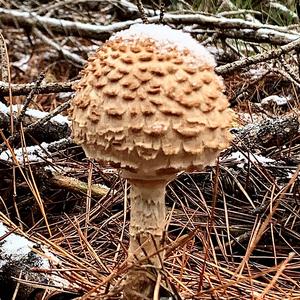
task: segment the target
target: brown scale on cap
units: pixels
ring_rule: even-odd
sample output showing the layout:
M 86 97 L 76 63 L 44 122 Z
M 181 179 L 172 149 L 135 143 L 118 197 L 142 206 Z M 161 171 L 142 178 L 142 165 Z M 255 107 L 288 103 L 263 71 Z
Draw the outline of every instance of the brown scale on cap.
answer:
M 107 42 L 89 61 L 87 68 L 82 72 L 83 76 L 76 88 L 77 92 L 71 106 L 70 115 L 73 122 L 73 134 L 75 142 L 82 144 L 87 155 L 101 161 L 105 161 L 134 173 L 148 174 L 150 177 L 155 175 L 184 170 L 201 169 L 212 162 L 221 150 L 229 146 L 231 136 L 228 131 L 233 117 L 226 98 L 222 93 L 223 85 L 219 77 L 215 74 L 212 66 L 208 64 L 194 65 L 187 63 L 185 58 L 190 55 L 190 50 L 178 51 L 175 47 L 164 53 L 157 48 L 155 43 L 148 39 L 139 39 L 129 42 L 120 38 Z

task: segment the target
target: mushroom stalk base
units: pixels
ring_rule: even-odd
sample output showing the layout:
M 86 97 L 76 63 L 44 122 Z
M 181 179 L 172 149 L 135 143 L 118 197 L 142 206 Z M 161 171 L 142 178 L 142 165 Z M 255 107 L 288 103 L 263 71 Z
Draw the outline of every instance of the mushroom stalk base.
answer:
M 162 267 L 164 258 L 164 251 L 162 250 L 164 246 L 165 212 L 165 189 L 167 182 L 166 180 L 145 180 L 129 179 L 131 186 L 130 198 L 131 204 L 130 231 L 129 262 L 135 264 L 128 273 L 126 283 L 124 289 L 124 299 L 138 300 L 147 298 L 152 299 L 157 276 L 156 275 Z

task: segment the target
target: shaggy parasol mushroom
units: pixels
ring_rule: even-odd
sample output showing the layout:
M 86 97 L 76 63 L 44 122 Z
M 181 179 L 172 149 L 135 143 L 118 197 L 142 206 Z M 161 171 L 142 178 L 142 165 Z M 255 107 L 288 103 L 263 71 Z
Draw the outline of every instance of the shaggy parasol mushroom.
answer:
M 73 134 L 75 142 L 81 144 L 88 157 L 101 161 L 108 162 L 122 170 L 122 176 L 131 182 L 130 200 L 131 204 L 129 260 L 135 263 L 139 260 L 160 269 L 163 262 L 163 235 L 165 224 L 165 206 L 164 201 L 166 184 L 181 171 L 189 171 L 203 168 L 214 161 L 220 152 L 228 146 L 231 140 L 231 136 L 228 130 L 232 120 L 233 113 L 228 107 L 228 101 L 222 92 L 223 86 L 221 79 L 214 73 L 214 60 L 207 50 L 189 35 L 162 25 L 138 24 L 118 33 L 103 45 L 99 51 L 90 58 L 87 66 L 82 73 L 82 78 L 77 86 L 77 92 L 72 102 L 70 114 L 73 124 Z M 134 290 L 152 299 L 153 286 L 139 268 L 135 268 L 128 274 L 128 283 L 125 289 L 125 299 L 143 299 L 130 293 Z

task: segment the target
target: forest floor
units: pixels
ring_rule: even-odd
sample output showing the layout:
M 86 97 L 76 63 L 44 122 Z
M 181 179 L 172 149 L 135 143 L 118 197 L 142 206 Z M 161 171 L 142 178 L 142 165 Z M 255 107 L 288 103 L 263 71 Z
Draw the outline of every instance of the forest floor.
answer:
M 18 234 L 39 245 L 35 251 L 41 255 L 42 249 L 48 249 L 44 255 L 50 262 L 47 268 L 38 265 L 27 267 L 13 266 L 13 271 L 0 262 L 0 299 L 119 299 L 122 291 L 122 283 L 128 267 L 126 261 L 129 240 L 128 227 L 130 205 L 127 200 L 129 185 L 121 179 L 117 170 L 87 159 L 81 147 L 72 142 L 70 122 L 67 117 L 67 108 L 74 93 L 73 87 L 86 60 L 111 34 L 136 22 L 139 15 L 137 7 L 128 1 L 17 1 L 0 1 L 0 173 L 0 220 L 10 231 L 0 235 L 0 259 L 2 242 L 11 234 Z M 225 7 L 217 14 L 197 13 L 184 1 L 177 1 L 177 7 L 167 5 L 163 21 L 171 26 L 189 32 L 202 43 L 215 55 L 217 62 L 216 72 L 223 77 L 230 105 L 237 115 L 232 131 L 234 139 L 230 148 L 222 152 L 215 167 L 207 167 L 204 171 L 180 174 L 167 188 L 168 230 L 167 242 L 168 248 L 162 279 L 165 288 L 174 299 L 300 299 L 300 130 L 299 126 L 300 118 L 300 27 L 297 15 L 286 7 L 290 14 L 290 24 L 279 24 L 271 18 L 265 18 L 263 13 Z M 150 5 L 145 8 L 150 22 L 156 22 L 160 19 L 156 8 Z M 50 276 L 52 281 L 45 282 L 45 276 Z

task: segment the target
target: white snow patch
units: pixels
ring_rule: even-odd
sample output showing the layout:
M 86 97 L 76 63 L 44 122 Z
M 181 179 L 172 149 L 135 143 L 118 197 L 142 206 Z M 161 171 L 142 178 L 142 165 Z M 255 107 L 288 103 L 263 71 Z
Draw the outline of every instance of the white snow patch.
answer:
M 175 48 L 182 53 L 185 49 L 189 50 L 193 57 L 186 57 L 187 63 L 192 63 L 196 65 L 200 65 L 207 64 L 212 67 L 216 65 L 214 57 L 210 54 L 208 50 L 194 39 L 193 39 L 191 35 L 180 30 L 173 29 L 166 25 L 156 24 L 134 24 L 128 29 L 119 32 L 113 35 L 109 40 L 114 40 L 120 38 L 128 42 L 133 42 L 142 39 L 149 39 L 153 41 L 161 53 L 168 52 L 171 48 Z M 195 58 L 197 59 L 195 62 Z
M 57 168 L 54 167 L 50 165 L 48 165 L 44 167 L 44 170 L 50 172 L 51 174 L 56 173 L 57 173 Z
M 206 48 L 209 53 L 215 57 L 216 56 L 220 56 L 224 55 L 225 51 L 223 49 L 212 46 L 207 46 Z
M 3 114 L 7 114 L 11 112 L 10 111 L 9 107 L 8 107 L 3 103 L 0 101 L 0 112 L 5 113 Z
M 264 76 L 268 73 L 268 70 L 264 68 L 259 66 L 259 67 L 254 69 L 252 68 L 248 70 L 250 71 L 246 72 L 251 76 L 251 79 L 256 79 L 260 78 Z
M 62 265 L 60 259 L 50 252 L 48 248 L 44 247 L 42 247 L 43 253 L 43 265 L 42 267 L 46 269 L 51 269 L 51 265 L 52 267 L 54 265 L 58 267 Z M 62 277 L 63 276 L 56 275 L 56 273 L 54 273 L 49 276 L 50 282 L 48 282 L 57 287 L 63 288 L 78 287 L 78 286 L 74 281 L 74 283 L 67 280 Z
M 41 159 L 47 157 L 47 153 L 49 145 L 53 146 L 60 145 L 60 144 L 68 141 L 68 139 L 64 138 L 57 141 L 49 143 L 44 142 L 39 145 L 29 146 L 25 148 L 19 148 L 14 150 L 14 155 L 16 156 L 16 160 L 21 164 L 31 162 L 38 162 L 45 161 L 45 159 Z M 10 150 L 5 150 L 7 151 L 3 151 L 0 155 L 0 160 L 9 161 L 14 161 L 12 158 L 13 156 Z M 50 159 L 51 158 L 47 159 L 49 161 Z
M 8 232 L 7 228 L 0 221 L 0 236 L 1 252 L 1 256 L 2 260 L 0 260 L 0 268 L 8 262 L 5 259 L 6 256 L 8 260 L 9 259 L 13 258 L 14 260 L 19 259 L 27 255 L 31 252 L 31 250 L 34 245 L 34 243 L 21 236 L 14 233 L 13 233 L 9 235 L 3 240 L 1 238 L 2 237 Z
M 280 3 L 274 1 L 270 1 L 270 4 L 269 4 L 271 8 L 275 8 L 275 9 L 287 14 L 291 17 L 295 19 L 299 19 L 298 18 L 297 14 L 289 9 L 284 5 Z
M 58 93 L 58 98 L 61 99 L 67 99 L 71 98 L 74 94 L 74 92 L 62 92 Z
M 6 264 L 11 260 L 19 260 L 27 257 L 27 256 L 37 244 L 20 235 L 13 233 L 10 234 L 2 240 L 1 238 L 7 233 L 9 232 L 7 227 L 0 221 L 0 237 L 1 253 L 0 268 Z M 40 264 L 40 269 L 51 269 L 50 263 L 56 265 L 60 265 L 61 261 L 54 254 L 50 252 L 48 248 L 44 246 L 40 246 L 43 254 L 39 255 L 37 253 L 38 260 Z M 52 275 L 46 277 L 49 279 L 49 283 L 57 287 L 64 288 L 68 288 L 71 286 L 79 287 L 75 283 L 71 283 L 67 280 L 55 274 L 50 274 Z
M 18 61 L 13 62 L 12 65 L 18 68 L 24 72 L 26 72 L 29 66 L 28 67 L 28 63 L 29 61 L 31 56 L 28 54 L 26 55 L 25 55 Z
M 268 164 L 269 163 L 275 163 L 275 160 L 259 155 L 248 153 L 243 154 L 242 152 L 238 151 L 234 152 L 229 155 L 230 156 L 224 157 L 220 160 L 223 162 L 230 160 L 233 160 L 237 162 L 238 164 L 237 166 L 241 168 L 249 161 L 252 163 L 260 164 L 264 166 Z
M 32 109 L 26 109 L 26 115 L 29 116 L 39 119 L 41 119 L 45 117 L 50 113 L 46 112 L 43 112 L 38 110 Z M 58 115 L 56 115 L 49 120 L 52 121 L 62 124 L 70 124 L 70 122 L 66 116 Z
M 49 114 L 48 112 L 44 112 L 34 109 L 27 108 L 25 114 L 25 115 L 39 119 L 41 119 L 45 117 Z M 60 124 L 66 124 L 70 125 L 71 123 L 68 119 L 68 117 L 60 115 L 56 115 L 49 120 L 52 121 L 56 122 Z M 4 103 L 0 102 L 0 112 L 4 113 L 5 114 L 9 114 L 10 112 L 10 107 L 5 105 Z M 12 111 L 15 113 L 17 113 L 21 111 L 23 107 L 23 105 L 16 104 L 18 105 L 12 105 Z
M 278 106 L 286 105 L 287 104 L 289 100 L 288 98 L 276 95 L 271 95 L 261 100 L 261 105 L 264 106 L 268 106 L 274 104 L 276 104 Z
M 26 162 L 37 162 L 42 161 L 41 157 L 38 156 L 45 156 L 45 153 L 38 144 L 34 146 L 29 146 L 23 149 L 24 148 L 19 148 L 15 150 L 14 151 L 17 161 L 21 164 L 25 163 Z M 13 161 L 12 157 L 13 157 L 11 152 L 9 151 L 11 150 L 5 150 L 7 151 L 3 151 L 0 155 L 0 160 L 11 161 Z M 42 143 L 41 145 L 42 147 L 47 149 L 48 144 L 46 143 Z

